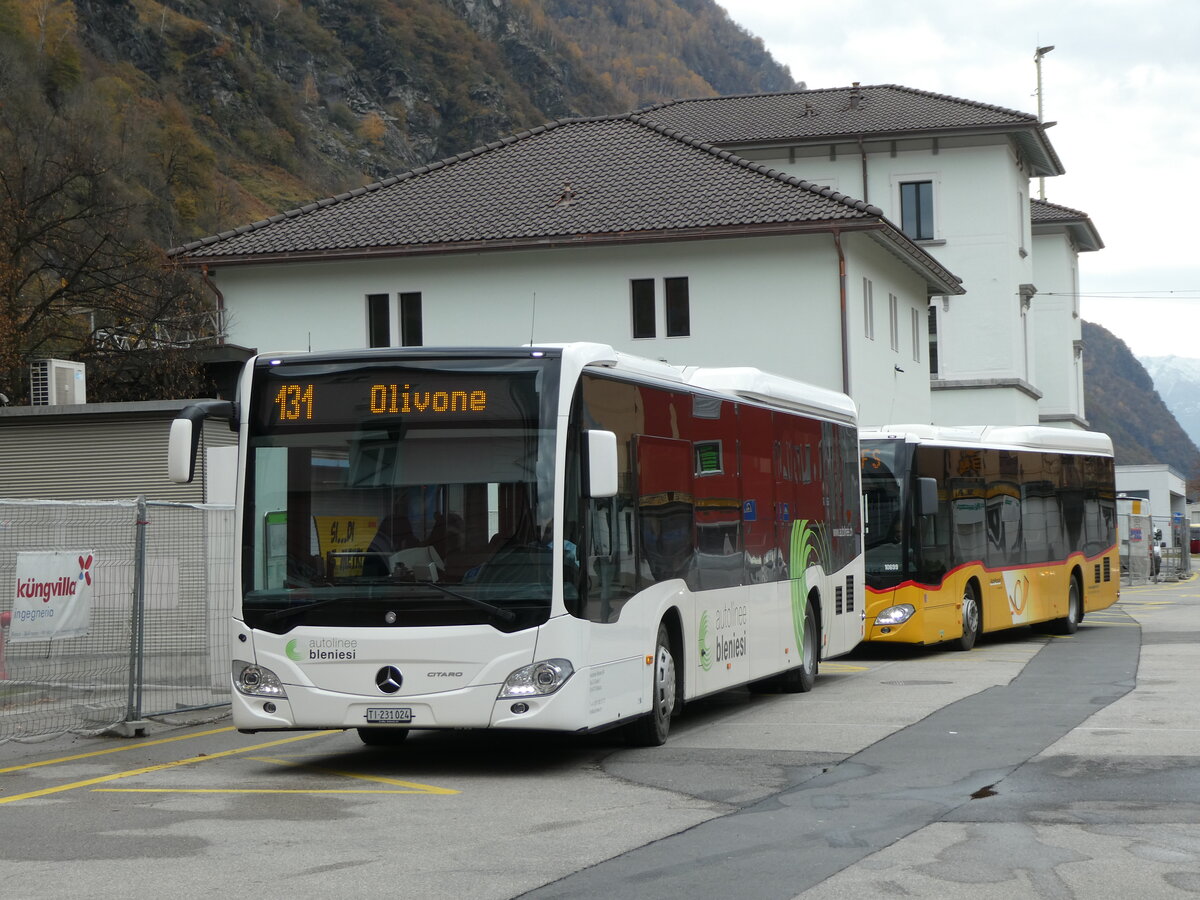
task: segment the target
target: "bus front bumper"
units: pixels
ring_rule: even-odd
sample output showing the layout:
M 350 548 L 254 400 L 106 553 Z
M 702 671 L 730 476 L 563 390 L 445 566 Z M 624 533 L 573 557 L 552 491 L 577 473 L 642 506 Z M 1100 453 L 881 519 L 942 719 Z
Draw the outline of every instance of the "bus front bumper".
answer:
M 233 724 L 241 731 L 318 729 L 398 726 L 419 729 L 463 729 L 492 728 L 542 730 L 578 730 L 586 707 L 587 671 L 576 673 L 553 694 L 498 699 L 499 684 L 475 685 L 451 691 L 399 697 L 370 697 L 331 691 L 304 685 L 285 685 L 286 697 L 249 696 L 235 690 L 232 699 Z

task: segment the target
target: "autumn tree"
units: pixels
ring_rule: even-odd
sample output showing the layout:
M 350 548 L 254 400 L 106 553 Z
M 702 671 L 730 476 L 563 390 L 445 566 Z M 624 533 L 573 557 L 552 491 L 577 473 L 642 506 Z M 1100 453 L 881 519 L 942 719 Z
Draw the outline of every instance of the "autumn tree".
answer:
M 89 400 L 141 399 L 198 392 L 199 366 L 192 347 L 212 334 L 201 290 L 188 277 L 166 265 L 165 255 L 141 232 L 141 210 L 125 185 L 137 182 L 136 174 L 122 169 L 128 162 L 105 136 L 110 133 L 85 85 L 47 90 L 42 56 L 8 35 L 0 36 L 0 189 L 0 390 L 16 403 L 28 400 L 27 371 L 31 359 L 46 357 L 86 359 L 91 366 Z

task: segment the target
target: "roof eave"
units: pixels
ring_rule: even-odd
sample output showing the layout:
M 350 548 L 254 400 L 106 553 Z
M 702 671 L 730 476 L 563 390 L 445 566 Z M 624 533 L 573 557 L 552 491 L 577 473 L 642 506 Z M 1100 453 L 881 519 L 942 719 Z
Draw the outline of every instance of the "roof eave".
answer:
M 1043 222 L 1036 222 L 1031 225 L 1033 235 L 1040 235 L 1051 234 L 1065 229 L 1070 235 L 1079 252 L 1089 252 L 1101 250 L 1105 245 L 1096 228 L 1088 217 L 1070 219 L 1066 218 Z
M 733 151 L 741 149 L 766 146 L 811 145 L 823 145 L 836 142 L 889 141 L 910 138 L 936 138 L 982 134 L 1008 137 L 1023 150 L 1033 177 L 1049 177 L 1065 174 L 1065 169 L 1045 134 L 1045 127 L 1039 123 L 1022 124 L 1012 123 L 1002 123 L 995 125 L 980 125 L 951 128 L 919 128 L 861 132 L 836 132 L 820 135 L 800 135 L 773 137 L 768 139 L 727 141 L 712 141 L 713 146 Z
M 925 279 L 927 287 L 927 297 L 966 294 L 960 279 L 943 266 L 937 260 L 888 222 L 884 222 L 870 234 L 874 240 L 911 269 Z
M 239 266 L 275 263 L 291 263 L 415 257 L 472 253 L 651 243 L 691 240 L 702 240 L 808 234 L 870 230 L 885 227 L 878 218 L 808 222 L 762 223 L 731 226 L 579 234 L 543 237 L 432 243 L 414 245 L 365 247 L 271 253 L 206 255 L 194 256 L 184 253 L 178 256 L 179 265 L 190 268 Z

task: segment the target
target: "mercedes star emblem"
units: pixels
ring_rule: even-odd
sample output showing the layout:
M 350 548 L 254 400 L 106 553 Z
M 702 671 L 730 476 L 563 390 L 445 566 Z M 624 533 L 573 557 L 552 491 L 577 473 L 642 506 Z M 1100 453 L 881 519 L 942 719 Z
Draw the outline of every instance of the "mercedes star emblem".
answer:
M 399 669 L 393 666 L 385 666 L 378 671 L 375 678 L 375 682 L 380 691 L 387 694 L 394 694 L 399 690 L 403 682 L 403 677 Z

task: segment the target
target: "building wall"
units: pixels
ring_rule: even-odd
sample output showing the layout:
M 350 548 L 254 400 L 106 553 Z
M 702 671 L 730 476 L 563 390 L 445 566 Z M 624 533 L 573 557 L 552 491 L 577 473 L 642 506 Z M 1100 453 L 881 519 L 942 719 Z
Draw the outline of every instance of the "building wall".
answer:
M 1016 388 L 1000 387 L 981 381 L 977 387 L 959 385 L 952 389 L 938 391 L 933 395 L 934 423 L 941 425 L 1026 425 L 1037 422 L 1037 400 L 1025 392 Z
M 143 494 L 147 499 L 206 503 L 207 474 L 201 465 L 193 484 L 179 485 L 167 479 L 167 447 L 170 423 L 184 402 L 149 403 L 101 404 L 60 407 L 11 407 L 0 409 L 0 497 L 7 499 L 76 500 L 131 500 Z M 205 422 L 203 448 L 236 445 L 236 436 L 225 422 Z
M 909 270 L 898 267 L 885 250 L 863 235 L 847 235 L 842 239 L 847 251 L 847 295 L 851 357 L 851 395 L 858 405 L 860 424 L 881 425 L 897 421 L 926 423 L 931 421 L 927 319 L 928 302 L 923 283 Z M 867 283 L 873 307 L 873 329 L 867 327 Z M 891 309 L 893 296 L 896 304 L 895 333 L 893 338 Z
M 1037 397 L 1011 385 L 1018 381 L 1037 394 L 1047 380 L 1061 378 L 1061 366 L 1042 376 L 1038 370 L 1039 321 L 1031 313 L 1022 313 L 1021 284 L 1035 284 L 1029 202 L 1029 176 L 1007 141 L 983 137 L 946 140 L 914 140 L 866 145 L 866 179 L 861 155 L 855 146 L 761 149 L 744 153 L 779 169 L 877 205 L 893 223 L 900 223 L 900 184 L 906 181 L 933 182 L 935 239 L 918 243 L 963 281 L 966 294 L 935 305 L 938 328 L 938 381 L 979 385 L 979 390 L 935 389 L 931 400 L 933 421 L 948 424 L 977 423 L 1035 424 L 1039 422 Z
M 1032 301 L 1032 312 L 1036 323 L 1038 384 L 1044 395 L 1039 402 L 1039 413 L 1044 421 L 1072 421 L 1082 427 L 1085 417 L 1083 387 L 1082 356 L 1074 351 L 1082 336 L 1078 292 L 1078 253 L 1064 230 L 1033 237 L 1034 283 L 1039 291 Z
M 1182 475 L 1166 465 L 1142 465 L 1138 466 L 1117 466 L 1115 470 L 1117 493 L 1148 498 L 1150 506 L 1150 515 L 1157 520 L 1178 515 L 1181 521 L 1188 521 L 1188 512 L 1186 500 L 1186 482 Z
M 367 346 L 366 294 L 386 293 L 395 301 L 400 292 L 422 293 L 424 346 L 520 345 L 533 341 L 587 340 L 611 344 L 618 350 L 678 364 L 755 367 L 836 390 L 842 390 L 841 303 L 838 257 L 831 234 L 410 258 L 224 267 L 215 274 L 230 317 L 230 342 L 263 350 L 346 349 Z M 894 372 L 895 360 L 912 361 L 910 310 L 926 307 L 925 282 L 868 237 L 848 234 L 842 243 L 847 256 L 848 307 L 852 394 L 872 420 L 929 420 L 928 380 L 915 371 Z M 690 335 L 666 338 L 663 278 L 686 277 L 689 285 Z M 632 338 L 631 282 L 634 278 L 655 280 L 657 337 Z M 876 340 L 863 336 L 862 279 L 875 284 Z M 898 296 L 900 350 L 889 348 L 888 293 Z

